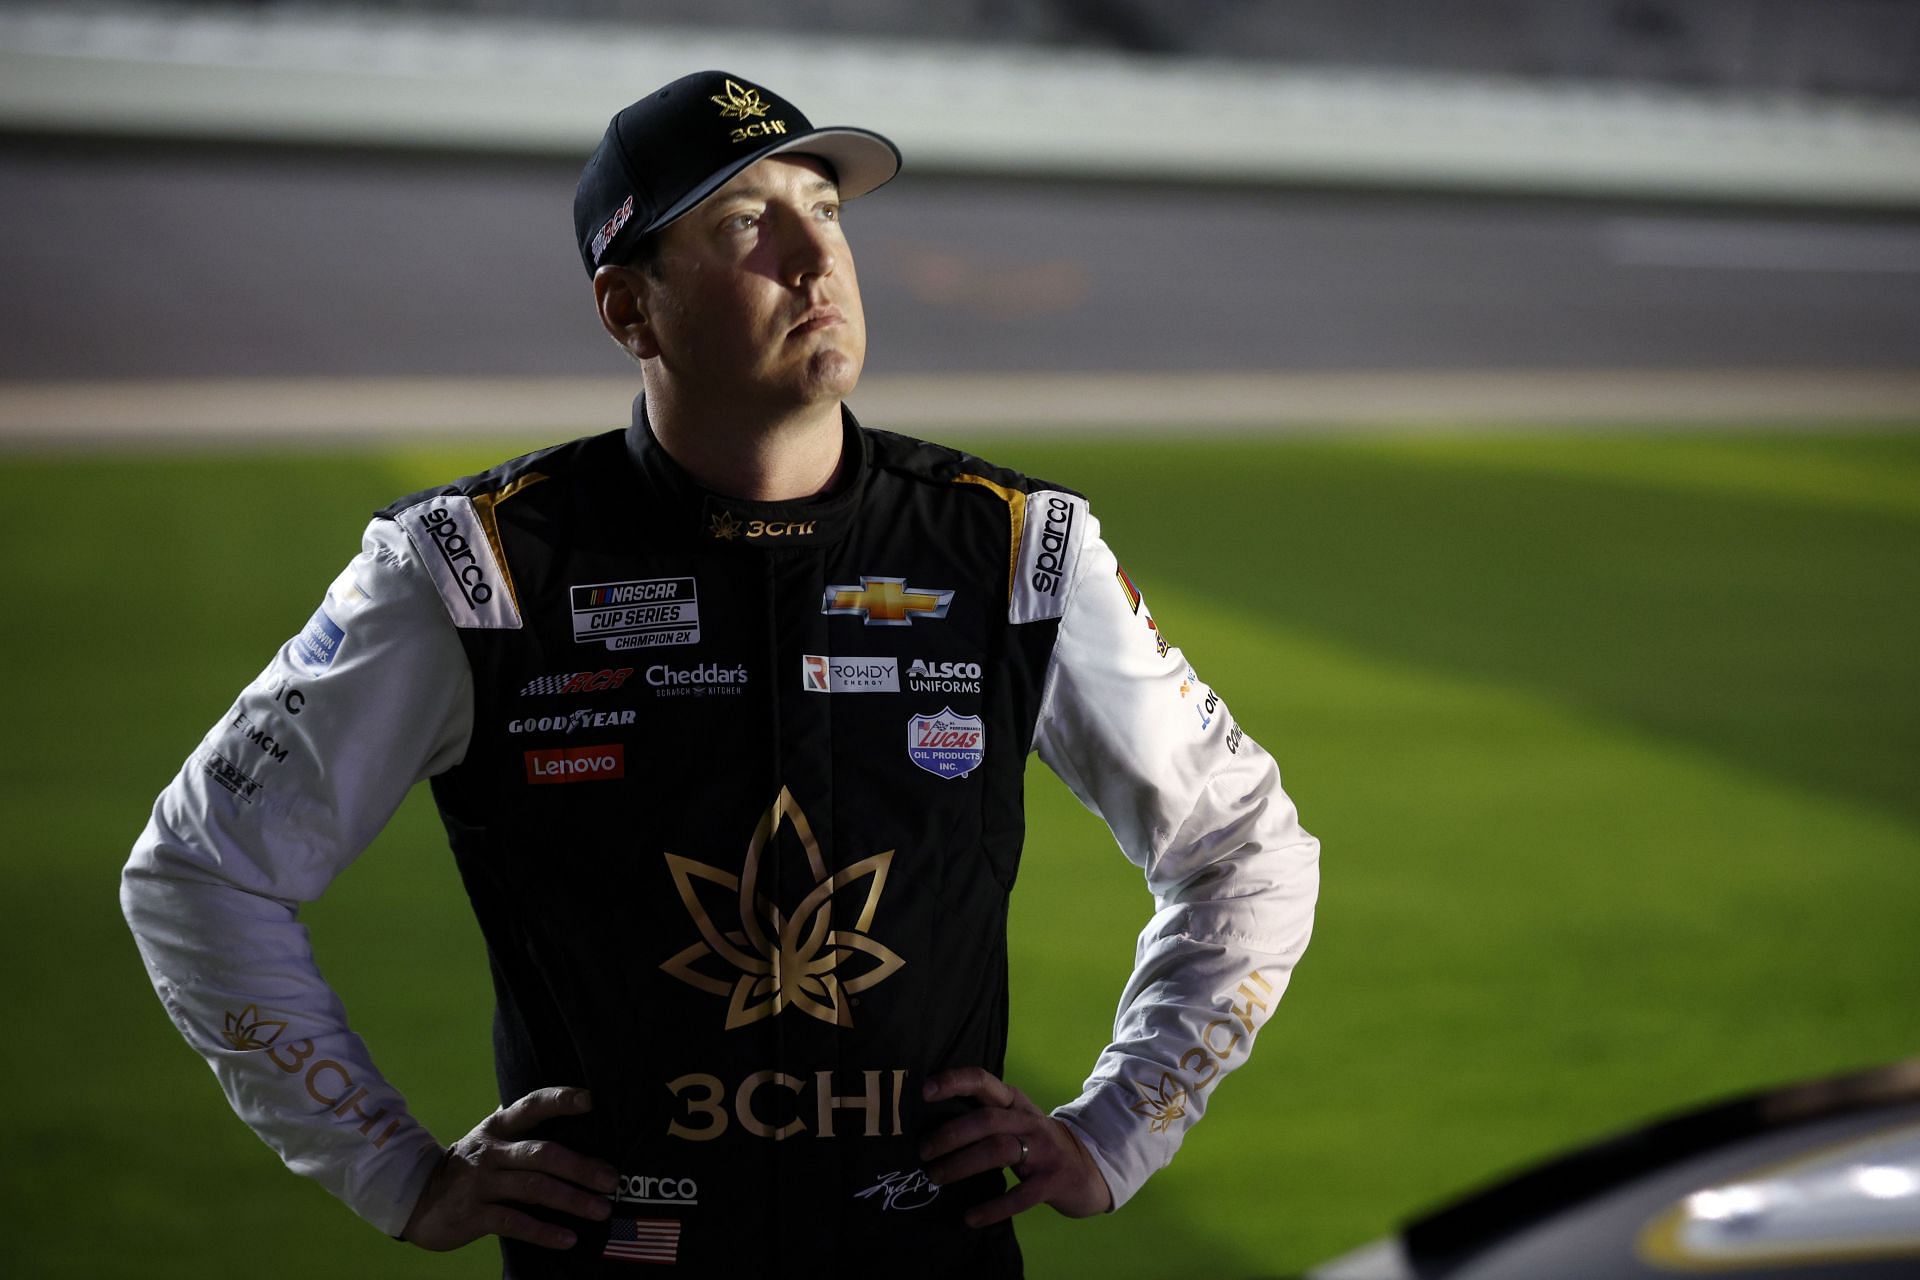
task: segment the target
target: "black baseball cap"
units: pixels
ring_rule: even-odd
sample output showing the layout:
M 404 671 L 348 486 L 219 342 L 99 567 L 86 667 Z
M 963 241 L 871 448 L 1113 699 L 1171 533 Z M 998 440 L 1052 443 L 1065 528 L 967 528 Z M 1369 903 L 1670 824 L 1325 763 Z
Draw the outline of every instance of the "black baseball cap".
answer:
M 892 142 L 876 132 L 852 127 L 816 128 L 796 107 L 765 87 L 724 71 L 708 70 L 681 77 L 616 114 L 582 172 L 573 204 L 576 241 L 589 276 L 604 263 L 621 263 L 641 238 L 675 221 L 751 164 L 776 153 L 799 152 L 820 158 L 834 168 L 842 200 L 855 198 L 884 184 L 897 174 L 902 158 Z

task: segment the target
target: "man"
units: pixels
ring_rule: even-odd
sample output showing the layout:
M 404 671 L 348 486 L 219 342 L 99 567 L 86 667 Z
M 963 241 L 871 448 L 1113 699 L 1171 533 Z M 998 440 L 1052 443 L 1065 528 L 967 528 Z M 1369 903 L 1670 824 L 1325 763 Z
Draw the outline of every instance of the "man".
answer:
M 396 503 L 373 520 L 359 555 L 161 796 L 126 870 L 122 900 L 163 1003 L 257 1133 L 379 1228 L 433 1250 L 499 1235 L 509 1276 L 575 1276 L 638 1261 L 709 1275 L 1020 1275 L 1010 1217 L 1043 1202 L 1070 1216 L 1117 1208 L 1172 1155 L 1223 1074 L 1242 1062 L 1307 942 L 1318 847 L 1299 827 L 1273 764 L 1158 629 L 1080 497 L 957 452 L 860 427 L 845 407 L 865 359 L 865 318 L 839 205 L 894 176 L 893 144 L 861 129 L 816 129 L 789 102 L 739 77 L 708 71 L 675 82 L 617 115 L 579 182 L 575 231 L 603 325 L 644 371 L 631 428 L 562 445 Z M 490 952 L 502 1109 L 445 1150 L 410 1118 L 318 973 L 295 913 L 358 853 L 419 778 L 430 782 Z M 1107 822 L 1156 895 L 1110 1044 L 1078 1098 L 1048 1114 L 1002 1079 L 1007 1003 L 1005 913 L 1022 847 L 1022 770 L 1033 750 Z

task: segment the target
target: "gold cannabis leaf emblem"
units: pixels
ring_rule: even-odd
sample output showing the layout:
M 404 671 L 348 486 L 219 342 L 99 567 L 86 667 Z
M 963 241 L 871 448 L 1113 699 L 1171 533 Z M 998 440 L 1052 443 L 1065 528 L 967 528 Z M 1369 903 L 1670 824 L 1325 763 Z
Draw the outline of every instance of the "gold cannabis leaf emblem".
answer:
M 853 1026 L 849 997 L 880 983 L 904 966 L 904 959 L 867 934 L 882 895 L 894 850 L 881 852 L 829 873 L 809 823 L 790 793 L 784 786 L 752 835 L 739 876 L 671 853 L 665 855 L 674 883 L 702 938 L 660 965 L 664 971 L 701 990 L 728 998 L 726 1029 L 731 1030 L 776 1015 L 790 1006 L 833 1026 Z M 802 846 L 816 884 L 789 913 L 784 913 L 760 888 L 760 879 L 773 860 L 767 848 L 782 821 L 789 823 Z M 736 895 L 737 928 L 723 930 L 700 899 L 695 881 L 705 881 Z M 866 882 L 866 890 L 852 929 L 831 927 L 834 896 Z M 698 965 L 716 955 L 733 971 L 724 978 L 701 971 Z M 838 971 L 864 953 L 874 963 L 851 978 Z
M 740 521 L 729 511 L 721 511 L 712 516 L 711 531 L 714 537 L 724 540 L 731 540 L 739 535 Z
M 766 115 L 771 105 L 762 99 L 758 90 L 753 88 L 744 88 L 729 78 L 724 83 L 725 95 L 712 95 L 710 100 L 720 106 L 722 118 L 756 118 Z
M 250 1005 L 238 1014 L 228 1011 L 224 1016 L 223 1037 L 233 1049 L 244 1052 L 265 1049 L 272 1045 L 286 1028 L 286 1021 L 261 1018 L 255 1005 Z
M 1174 1122 L 1185 1115 L 1186 1089 L 1176 1082 L 1171 1074 L 1163 1072 L 1157 1090 L 1153 1091 L 1136 1079 L 1131 1082 L 1140 1096 L 1140 1100 L 1131 1104 L 1129 1109 L 1150 1121 L 1150 1133 L 1166 1132 Z

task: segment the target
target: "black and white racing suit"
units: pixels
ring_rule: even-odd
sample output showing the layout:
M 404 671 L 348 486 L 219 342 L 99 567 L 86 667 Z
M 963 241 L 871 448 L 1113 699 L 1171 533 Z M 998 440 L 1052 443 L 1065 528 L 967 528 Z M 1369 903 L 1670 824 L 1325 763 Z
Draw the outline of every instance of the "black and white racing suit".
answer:
M 917 1185 L 917 1140 L 957 1111 L 920 1100 L 929 1073 L 969 1064 L 1002 1073 L 1007 1030 L 1006 909 L 1022 852 L 1024 762 L 1036 750 L 1144 871 L 1155 903 L 1107 1046 L 1078 1097 L 1060 1108 L 1122 1204 L 1172 1156 L 1224 1074 L 1243 1062 L 1307 943 L 1317 886 L 1317 844 L 1299 825 L 1275 765 L 1158 629 L 1081 498 L 955 451 L 846 423 L 846 479 L 828 496 L 783 505 L 736 501 L 702 491 L 664 454 L 638 406 L 633 427 L 547 449 L 382 511 L 311 619 L 220 719 L 158 801 L 124 874 L 123 903 L 162 1002 L 248 1125 L 381 1230 L 398 1234 L 441 1151 L 377 1068 L 316 968 L 297 914 L 370 842 L 417 779 L 430 782 L 489 951 L 497 1001 L 495 1056 L 503 1101 L 548 1084 L 589 1086 L 595 1110 L 550 1132 L 623 1172 L 612 1225 L 583 1223 L 571 1254 L 507 1244 L 509 1275 L 586 1275 L 628 1261 L 670 1262 L 698 1275 L 776 1275 L 811 1257 L 849 1275 L 1019 1275 L 1011 1228 L 968 1231 L 960 1212 L 1003 1188 L 997 1172 L 937 1191 Z

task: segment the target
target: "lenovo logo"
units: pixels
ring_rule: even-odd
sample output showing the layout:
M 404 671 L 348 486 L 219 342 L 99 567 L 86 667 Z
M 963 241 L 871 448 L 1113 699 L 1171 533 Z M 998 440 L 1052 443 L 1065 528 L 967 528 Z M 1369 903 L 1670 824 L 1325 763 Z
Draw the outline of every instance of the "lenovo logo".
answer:
M 604 745 L 537 750 L 524 753 L 529 784 L 551 784 L 625 778 L 624 744 Z

